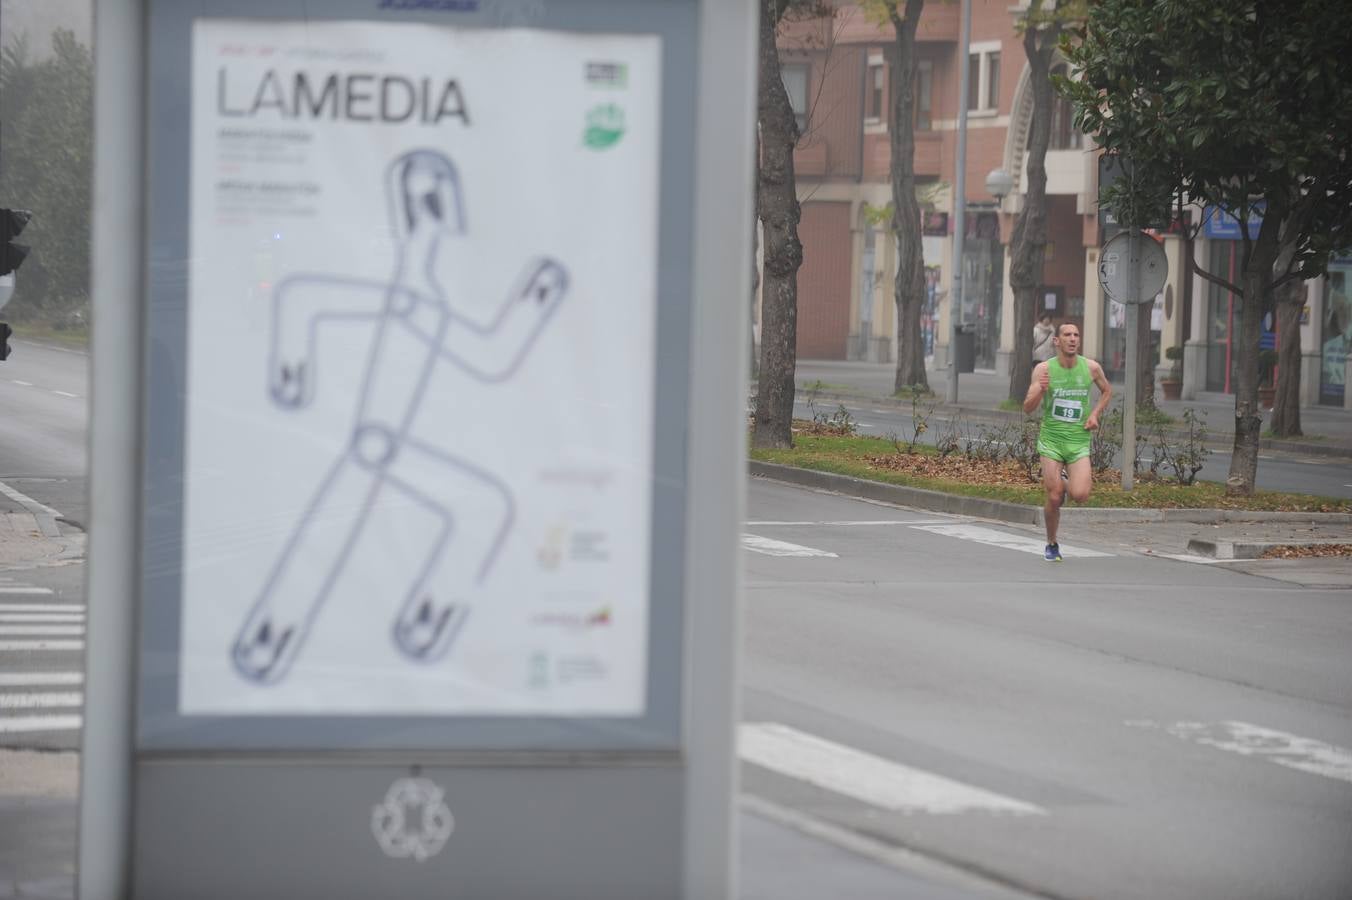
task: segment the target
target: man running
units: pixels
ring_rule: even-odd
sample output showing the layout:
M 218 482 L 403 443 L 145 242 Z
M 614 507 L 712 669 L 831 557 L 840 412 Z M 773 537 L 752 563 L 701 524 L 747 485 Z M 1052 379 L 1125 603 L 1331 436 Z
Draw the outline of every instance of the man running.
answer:
M 1061 508 L 1068 488 L 1071 499 L 1079 504 L 1088 498 L 1092 487 L 1090 452 L 1092 433 L 1099 427 L 1101 415 L 1111 401 L 1112 389 L 1098 362 L 1079 356 L 1080 333 L 1076 324 L 1064 323 L 1057 327 L 1053 340 L 1057 355 L 1034 366 L 1030 387 L 1023 405 L 1024 413 L 1031 413 L 1041 404 L 1043 412 L 1037 448 L 1039 453 L 1046 496 L 1044 511 L 1047 539 L 1044 560 L 1062 561 L 1057 536 Z M 1099 398 L 1090 411 L 1089 404 L 1091 381 L 1100 390 Z

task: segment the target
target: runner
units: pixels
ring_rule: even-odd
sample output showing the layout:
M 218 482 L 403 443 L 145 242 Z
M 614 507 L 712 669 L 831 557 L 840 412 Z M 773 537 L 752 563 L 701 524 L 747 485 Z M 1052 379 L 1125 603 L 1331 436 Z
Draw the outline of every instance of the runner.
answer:
M 1100 416 L 1110 402 L 1112 390 L 1100 364 L 1079 355 L 1080 329 L 1072 323 L 1063 323 L 1057 327 L 1053 340 L 1057 355 L 1034 366 L 1032 381 L 1023 405 L 1024 413 L 1032 413 L 1041 403 L 1043 414 L 1038 442 L 1045 491 L 1044 518 L 1048 543 L 1043 554 L 1046 561 L 1062 561 L 1057 535 L 1061 508 L 1068 488 L 1071 500 L 1079 503 L 1088 499 L 1092 486 L 1090 451 L 1092 434 L 1099 426 Z M 1098 402 L 1089 410 L 1090 382 L 1100 388 Z

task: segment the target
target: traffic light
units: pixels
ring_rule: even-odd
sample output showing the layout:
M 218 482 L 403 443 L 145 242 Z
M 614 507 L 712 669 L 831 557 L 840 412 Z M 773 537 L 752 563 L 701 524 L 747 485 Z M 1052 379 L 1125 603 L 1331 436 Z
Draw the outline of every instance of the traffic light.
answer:
M 31 218 L 31 214 L 28 210 L 12 209 L 0 209 L 0 276 L 8 275 L 18 269 L 28 254 L 30 247 L 12 242 L 20 234 Z

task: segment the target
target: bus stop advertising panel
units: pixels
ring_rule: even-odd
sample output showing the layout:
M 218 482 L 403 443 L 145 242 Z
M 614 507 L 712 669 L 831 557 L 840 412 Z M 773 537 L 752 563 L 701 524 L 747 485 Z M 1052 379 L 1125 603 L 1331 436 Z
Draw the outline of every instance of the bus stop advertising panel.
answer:
M 698 227 L 701 147 L 749 148 L 751 83 L 739 83 L 719 102 L 700 95 L 716 20 L 727 48 L 751 49 L 751 14 L 690 2 L 301 2 L 100 0 L 99 181 L 140 144 L 145 180 L 105 192 L 95 215 L 96 285 L 102 234 L 123 202 L 142 207 L 138 266 L 121 295 L 111 263 L 99 313 L 135 315 L 137 361 L 96 361 L 94 454 L 100 456 L 100 370 L 109 412 L 117 384 L 130 384 L 140 439 L 127 459 L 136 495 L 131 511 L 96 513 L 91 528 L 91 686 L 98 669 L 127 686 L 125 759 L 115 752 L 117 723 L 91 687 L 85 777 L 95 779 L 81 817 L 81 897 L 276 897 L 696 896 L 728 874 L 694 860 L 702 829 L 725 837 L 728 783 L 701 797 L 700 771 L 731 769 L 731 684 L 710 691 L 686 666 L 705 622 L 731 634 L 736 577 L 715 586 L 724 611 L 701 618 L 691 512 L 701 506 L 700 465 L 737 487 L 735 439 L 702 445 L 700 422 L 736 405 L 713 400 L 692 368 L 703 327 L 728 333 L 719 358 L 729 378 L 741 374 L 738 313 L 702 314 L 696 286 L 716 270 L 699 255 L 721 240 L 729 272 L 739 263 L 749 202 Z M 97 548 L 120 514 L 134 531 L 132 561 L 122 594 Z M 141 99 L 115 98 L 110 72 L 145 85 Z M 100 639 L 100 592 L 107 635 L 129 622 L 130 645 Z M 139 9 L 145 28 L 128 31 L 108 18 Z M 732 538 L 739 505 L 724 503 L 718 515 Z M 138 106 L 145 128 L 108 125 Z M 732 540 L 712 569 L 734 572 Z M 127 823 L 122 837 L 98 826 L 111 815 Z M 730 678 L 731 652 L 708 661 Z

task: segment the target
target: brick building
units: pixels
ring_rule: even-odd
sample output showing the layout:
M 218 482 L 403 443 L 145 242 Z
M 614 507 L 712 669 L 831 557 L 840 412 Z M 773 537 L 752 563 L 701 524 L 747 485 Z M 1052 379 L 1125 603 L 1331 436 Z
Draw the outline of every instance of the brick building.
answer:
M 893 290 L 896 250 L 878 214 L 890 203 L 887 48 L 893 29 L 870 22 L 857 4 L 840 3 L 833 19 L 791 24 L 780 31 L 779 48 L 785 83 L 802 131 L 795 155 L 804 261 L 799 277 L 798 356 L 807 359 L 862 359 L 889 363 L 896 358 L 896 317 Z M 1008 284 L 1008 243 L 1026 179 L 1025 154 L 1032 103 L 1027 61 L 1014 25 L 1026 0 L 972 0 L 970 52 L 960 60 L 960 3 L 927 2 L 917 30 L 915 172 L 926 223 L 923 251 L 932 293 L 922 327 L 936 368 L 947 366 L 960 65 L 969 66 L 963 320 L 974 334 L 977 368 L 1007 374 L 1012 353 L 1013 297 Z M 1068 105 L 1057 99 L 1048 158 L 1048 242 L 1040 304 L 1060 320 L 1081 325 L 1085 354 L 1100 360 L 1113 378 L 1125 367 L 1125 310 L 1105 298 L 1097 279 L 1098 254 L 1106 235 L 1097 210 L 1098 155 L 1091 141 L 1075 129 Z M 1168 282 L 1148 314 L 1158 374 L 1169 366 L 1160 348 L 1186 344 L 1184 396 L 1232 389 L 1235 356 L 1229 344 L 1240 300 L 1185 272 L 1184 240 L 1176 234 L 1159 235 L 1170 263 Z M 1335 277 L 1309 283 L 1310 311 L 1303 326 L 1302 404 L 1344 403 L 1343 372 L 1352 334 L 1352 320 L 1338 270 Z M 1235 248 L 1219 230 L 1207 228 L 1194 248 L 1200 265 L 1223 266 Z M 1012 175 L 1015 187 L 1000 201 L 985 188 L 987 175 L 998 168 Z

